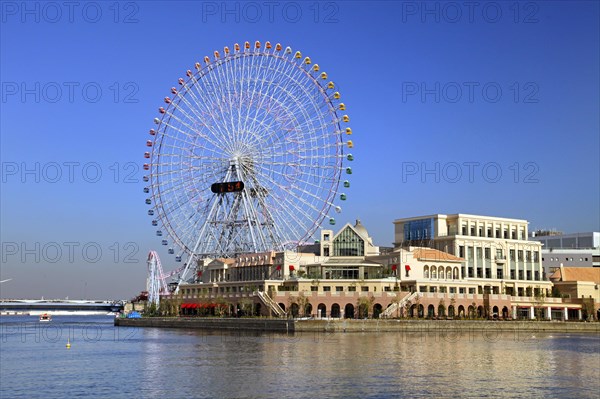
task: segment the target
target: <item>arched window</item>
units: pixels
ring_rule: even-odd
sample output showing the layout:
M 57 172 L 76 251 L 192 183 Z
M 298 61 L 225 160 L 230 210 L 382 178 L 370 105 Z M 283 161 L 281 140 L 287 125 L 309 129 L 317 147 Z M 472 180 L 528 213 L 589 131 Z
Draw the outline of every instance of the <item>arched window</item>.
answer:
M 450 279 L 454 278 L 452 276 L 452 269 L 451 267 L 447 267 L 446 270 L 446 279 Z
M 424 266 L 424 278 L 429 278 L 429 266 Z
M 442 266 L 440 266 L 438 270 L 438 273 L 439 279 L 444 279 L 444 267 Z
M 431 277 L 432 279 L 436 279 L 437 277 L 437 268 L 434 266 L 432 266 L 431 269 Z
M 453 273 L 453 279 L 459 279 L 459 271 L 458 267 L 455 267 Z

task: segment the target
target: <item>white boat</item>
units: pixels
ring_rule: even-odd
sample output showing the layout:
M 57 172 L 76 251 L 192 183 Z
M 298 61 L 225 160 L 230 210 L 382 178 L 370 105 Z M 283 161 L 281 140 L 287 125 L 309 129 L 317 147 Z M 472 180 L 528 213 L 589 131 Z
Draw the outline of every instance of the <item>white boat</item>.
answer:
M 48 313 L 44 313 L 40 315 L 39 321 L 42 322 L 49 322 L 51 321 L 51 317 Z

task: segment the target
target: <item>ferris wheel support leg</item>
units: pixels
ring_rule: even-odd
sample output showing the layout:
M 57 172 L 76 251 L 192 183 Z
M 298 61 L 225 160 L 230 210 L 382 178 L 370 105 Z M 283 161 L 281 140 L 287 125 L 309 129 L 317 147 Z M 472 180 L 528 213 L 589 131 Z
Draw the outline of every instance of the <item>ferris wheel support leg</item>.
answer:
M 177 294 L 181 285 L 185 282 L 190 269 L 195 261 L 197 254 L 201 254 L 206 252 L 206 248 L 201 248 L 201 241 L 206 235 L 207 226 L 210 224 L 219 208 L 219 206 L 222 202 L 223 198 L 222 197 L 218 197 L 213 203 L 209 212 L 208 216 L 204 222 L 200 230 L 198 237 L 194 246 L 191 252 L 188 256 L 188 261 L 187 259 L 186 265 L 181 274 L 178 280 L 177 286 L 174 293 Z M 224 181 L 228 181 L 231 177 L 231 169 L 225 177 Z

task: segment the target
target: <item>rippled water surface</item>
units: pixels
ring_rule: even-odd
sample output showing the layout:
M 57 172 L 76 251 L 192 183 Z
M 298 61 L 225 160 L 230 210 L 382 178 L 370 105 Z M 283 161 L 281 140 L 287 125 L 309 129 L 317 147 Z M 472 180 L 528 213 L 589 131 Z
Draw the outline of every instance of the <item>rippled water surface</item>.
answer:
M 522 334 L 448 336 L 386 333 L 318 334 L 286 335 L 211 332 L 167 329 L 114 328 L 110 317 L 55 317 L 51 323 L 39 323 L 35 317 L 3 316 L 0 320 L 0 398 L 72 398 L 76 397 L 131 398 L 348 398 L 427 397 L 444 398 L 461 397 L 484 398 L 598 398 L 600 390 L 600 337 L 593 335 L 557 334 Z M 66 348 L 67 337 L 72 345 L 71 349 Z

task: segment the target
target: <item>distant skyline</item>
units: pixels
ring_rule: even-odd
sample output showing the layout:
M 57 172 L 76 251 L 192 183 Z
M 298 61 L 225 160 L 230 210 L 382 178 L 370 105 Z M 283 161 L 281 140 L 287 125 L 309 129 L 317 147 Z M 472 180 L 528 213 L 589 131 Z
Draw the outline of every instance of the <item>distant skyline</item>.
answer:
M 0 280 L 0 297 L 91 298 L 131 298 L 145 287 L 147 252 L 158 249 L 166 271 L 180 265 L 164 250 L 146 212 L 142 164 L 146 140 L 159 106 L 180 77 L 206 55 L 244 41 L 278 42 L 309 56 L 335 81 L 347 107 L 355 142 L 352 185 L 335 229 L 360 218 L 377 245 L 390 246 L 393 240 L 393 219 L 422 215 L 463 213 L 529 220 L 531 229 L 556 229 L 566 233 L 600 231 L 600 4 L 592 1 L 502 2 L 339 1 L 335 2 L 82 2 L 75 4 L 35 2 L 1 2 L 0 39 L 0 153 L 2 162 L 0 237 L 2 245 Z

